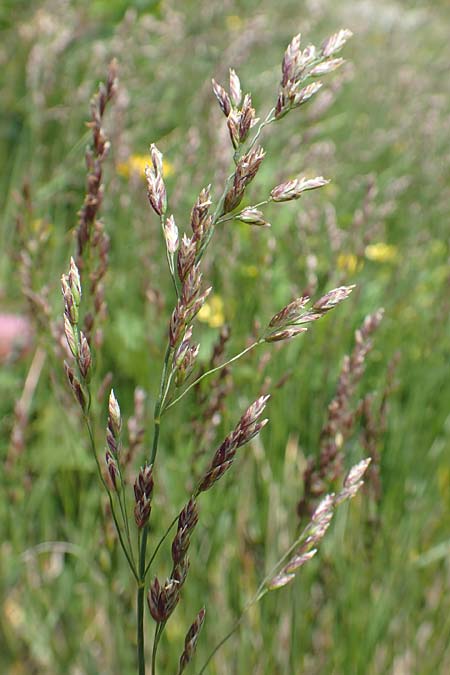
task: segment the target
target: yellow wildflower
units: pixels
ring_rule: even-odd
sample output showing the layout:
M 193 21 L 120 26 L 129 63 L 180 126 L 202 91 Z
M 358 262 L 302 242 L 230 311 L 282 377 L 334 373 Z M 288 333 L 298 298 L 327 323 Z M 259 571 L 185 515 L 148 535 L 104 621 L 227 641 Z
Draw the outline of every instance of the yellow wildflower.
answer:
M 205 302 L 198 315 L 198 319 L 202 322 L 207 323 L 210 327 L 215 328 L 221 327 L 225 323 L 224 308 L 224 303 L 222 299 L 219 295 L 215 295 Z
M 380 242 L 366 246 L 365 251 L 365 257 L 369 260 L 376 262 L 393 262 L 397 260 L 398 256 L 398 251 L 396 246 L 384 243 L 385 242 Z
M 361 268 L 362 263 L 355 254 L 349 253 L 340 253 L 337 259 L 337 265 L 339 270 L 349 273 L 349 274 L 353 274 Z
M 242 19 L 237 15 L 228 15 L 226 18 L 226 22 L 227 28 L 231 31 L 235 31 L 239 30 L 242 26 Z
M 150 163 L 149 155 L 140 155 L 136 154 L 130 156 L 126 161 L 118 163 L 117 168 L 117 173 L 125 178 L 129 178 L 132 176 L 144 176 L 145 167 Z M 164 177 L 170 177 L 174 172 L 174 167 L 170 162 L 164 159 L 163 162 L 163 173 Z
M 242 271 L 243 275 L 249 278 L 255 278 L 259 276 L 259 271 L 257 266 L 255 265 L 245 265 L 247 266 L 243 266 Z

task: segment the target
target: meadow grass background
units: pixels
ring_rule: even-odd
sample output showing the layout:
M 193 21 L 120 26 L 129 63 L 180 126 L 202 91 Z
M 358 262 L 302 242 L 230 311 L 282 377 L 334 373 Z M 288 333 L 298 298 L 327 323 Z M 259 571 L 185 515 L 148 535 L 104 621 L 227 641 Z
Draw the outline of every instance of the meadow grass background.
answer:
M 447 2 L 323 1 L 161 2 L 110 0 L 5 1 L 0 8 L 0 90 L 3 112 L 0 121 L 0 310 L 26 314 L 16 261 L 18 196 L 25 180 L 31 186 L 32 212 L 25 216 L 31 233 L 45 225 L 47 237 L 34 271 L 34 288 L 47 285 L 54 318 L 63 311 L 58 282 L 73 250 L 73 233 L 84 192 L 87 105 L 113 56 L 118 58 L 120 88 L 105 122 L 113 147 L 105 169 L 106 192 L 102 214 L 112 244 L 107 282 L 109 316 L 96 383 L 110 370 L 124 415 L 131 415 L 134 387 L 140 385 L 148 391 L 149 412 L 156 397 L 171 295 L 159 225 L 148 208 L 141 172 L 149 142 L 156 142 L 165 155 L 170 206 L 181 229 L 188 226 L 189 211 L 203 185 L 220 186 L 231 162 L 224 123 L 210 89 L 211 75 L 223 83 L 230 65 L 239 72 L 244 89 L 252 91 L 258 113 L 267 111 L 274 101 L 283 51 L 293 34 L 301 31 L 306 42 L 317 43 L 343 26 L 355 32 L 344 53 L 350 64 L 327 82 L 336 100 L 322 115 L 311 106 L 292 113 L 262 139 L 268 155 L 251 189 L 248 203 L 259 201 L 280 180 L 304 172 L 331 177 L 331 185 L 294 203 L 266 208 L 271 230 L 230 222 L 218 230 L 205 264 L 215 292 L 197 329 L 205 361 L 223 323 L 232 325 L 229 356 L 242 349 L 255 321 L 263 323 L 317 277 L 317 294 L 344 282 L 358 285 L 350 299 L 303 336 L 277 349 L 262 348 L 233 369 L 233 387 L 214 437 L 219 442 L 262 388 L 271 382 L 270 423 L 254 446 L 244 449 L 232 471 L 201 503 L 201 520 L 192 542 L 190 574 L 179 606 L 161 643 L 160 672 L 174 672 L 187 628 L 203 603 L 208 612 L 195 663 L 198 669 L 215 643 L 223 636 L 267 569 L 291 540 L 298 524 L 294 506 L 301 495 L 304 458 L 315 453 L 344 354 L 352 349 L 354 331 L 367 313 L 386 308 L 358 395 L 384 390 L 388 362 L 399 353 L 395 390 L 390 397 L 387 429 L 379 439 L 381 498 L 378 504 L 363 493 L 338 515 L 316 559 L 304 568 L 294 584 L 267 598 L 249 614 L 240 631 L 218 655 L 208 673 L 237 673 L 430 674 L 450 672 L 450 599 L 449 590 L 450 504 L 449 252 L 450 98 L 448 79 L 450 13 Z M 42 327 L 28 356 L 2 366 L 0 373 L 0 453 L 5 467 L 15 409 L 36 346 L 49 352 L 33 399 L 24 452 L 0 476 L 0 671 L 8 673 L 134 673 L 134 610 L 131 580 L 104 514 L 103 497 L 78 416 L 61 403 L 65 376 L 50 347 L 51 337 Z M 200 413 L 193 395 L 171 413 L 163 427 L 152 520 L 160 531 L 185 502 L 196 444 L 191 422 Z M 358 460 L 362 453 L 359 427 L 345 445 L 346 463 Z M 168 551 L 158 561 L 158 573 L 163 577 Z M 290 376 L 281 388 L 274 386 L 287 372 Z

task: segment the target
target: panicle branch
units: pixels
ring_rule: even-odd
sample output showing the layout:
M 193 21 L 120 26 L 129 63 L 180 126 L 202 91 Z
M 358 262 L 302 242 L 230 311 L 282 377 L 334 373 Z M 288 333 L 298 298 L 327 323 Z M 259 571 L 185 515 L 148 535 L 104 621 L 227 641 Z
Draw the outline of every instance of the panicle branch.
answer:
M 241 145 L 247 140 L 250 130 L 257 124 L 259 120 L 253 107 L 251 95 L 247 92 L 242 101 L 242 95 L 241 84 L 238 76 L 234 70 L 230 69 L 230 77 L 229 81 L 230 91 L 230 96 L 224 88 L 213 79 L 212 81 L 214 93 L 221 109 L 227 119 L 227 123 L 230 139 L 235 150 L 238 150 Z
M 344 300 L 348 298 L 355 285 L 350 286 L 343 286 L 332 290 L 318 300 L 313 304 L 311 309 L 305 309 L 310 300 L 309 296 L 303 296 L 293 301 L 272 317 L 265 334 L 264 338 L 266 342 L 274 342 L 289 339 L 307 331 L 303 324 L 312 322 L 319 319 Z
M 322 82 L 312 82 L 303 87 L 308 79 L 329 73 L 341 66 L 345 60 L 332 58 L 341 48 L 352 35 L 350 30 L 340 30 L 339 32 L 331 36 L 324 41 L 321 48 L 317 49 L 314 45 L 309 45 L 301 51 L 301 33 L 295 36 L 286 49 L 281 66 L 282 76 L 278 98 L 275 109 L 275 118 L 279 119 L 283 117 L 294 108 L 298 107 L 310 100 L 322 87 Z
M 320 176 L 311 179 L 299 178 L 283 183 L 273 188 L 270 194 L 273 201 L 280 202 L 289 201 L 299 199 L 305 191 L 316 189 L 327 185 L 330 181 Z
M 343 486 L 338 494 L 331 493 L 322 498 L 310 517 L 310 521 L 301 534 L 276 566 L 276 573 L 268 575 L 264 584 L 268 590 L 276 590 L 293 581 L 298 570 L 305 564 L 314 557 L 317 552 L 317 547 L 325 535 L 331 523 L 336 507 L 345 501 L 354 497 L 363 485 L 363 477 L 372 459 L 368 458 L 361 461 L 352 467 L 345 478 Z
M 206 491 L 212 487 L 232 465 L 237 449 L 245 444 L 255 437 L 267 423 L 269 419 L 258 420 L 265 408 L 267 402 L 270 397 L 269 394 L 258 398 L 246 411 L 235 428 L 225 439 L 216 452 L 209 467 L 200 482 L 196 494 Z

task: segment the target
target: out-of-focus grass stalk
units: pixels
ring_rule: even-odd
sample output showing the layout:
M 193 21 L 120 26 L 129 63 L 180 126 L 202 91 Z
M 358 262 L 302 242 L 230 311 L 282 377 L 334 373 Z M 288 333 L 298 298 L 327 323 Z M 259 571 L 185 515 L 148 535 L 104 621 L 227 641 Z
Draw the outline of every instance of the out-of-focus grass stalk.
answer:
M 143 528 L 141 543 L 139 551 L 139 574 L 137 596 L 137 638 L 138 660 L 139 675 L 145 675 L 145 662 L 144 651 L 145 647 L 144 628 L 144 606 L 145 578 L 151 566 L 146 566 L 146 556 L 148 533 L 148 523 Z M 154 465 L 158 449 L 161 420 L 161 411 L 168 374 L 168 366 L 172 350 L 169 342 L 165 354 L 161 376 L 159 394 L 155 404 L 153 420 L 154 428 L 151 453 L 149 462 L 150 466 Z

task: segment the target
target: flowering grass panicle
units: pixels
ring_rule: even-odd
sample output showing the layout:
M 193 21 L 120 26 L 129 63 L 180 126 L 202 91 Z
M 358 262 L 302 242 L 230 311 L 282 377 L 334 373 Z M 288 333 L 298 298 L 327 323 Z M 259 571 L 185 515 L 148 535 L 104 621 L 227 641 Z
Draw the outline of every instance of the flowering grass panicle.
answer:
M 256 226 L 269 225 L 261 206 L 297 200 L 308 192 L 329 184 L 322 176 L 284 181 L 272 189 L 265 200 L 237 211 L 259 171 L 266 154 L 259 142 L 263 130 L 306 103 L 322 85 L 313 78 L 336 70 L 344 60 L 334 57 L 351 34 L 342 30 L 326 40 L 319 50 L 310 45 L 301 51 L 299 34 L 286 49 L 282 64 L 282 78 L 276 106 L 264 117 L 258 118 L 249 92 L 244 93 L 237 72 L 230 68 L 229 91 L 213 80 L 213 91 L 226 120 L 230 143 L 232 169 L 219 194 L 214 196 L 210 183 L 200 191 L 190 211 L 188 232 L 180 232 L 173 214 L 167 214 L 171 198 L 164 181 L 165 164 L 162 152 L 152 142 L 145 172 L 149 205 L 159 219 L 173 291 L 173 307 L 167 319 L 166 343 L 158 391 L 155 395 L 151 448 L 145 449 L 144 407 L 146 394 L 141 390 L 135 392 L 135 413 L 126 425 L 113 389 L 109 397 L 104 474 L 99 463 L 95 427 L 97 420 L 90 403 L 95 392 L 93 344 L 90 339 L 96 318 L 105 314 L 101 282 L 106 271 L 109 240 L 97 216 L 103 196 L 102 167 L 110 145 L 102 128 L 104 109 L 116 90 L 115 64 L 111 66 L 106 86 L 101 85 L 91 109 L 92 142 L 86 156 L 88 171 L 88 190 L 78 225 L 76 261 L 71 259 L 69 275 L 63 275 L 64 327 L 71 358 L 66 367 L 69 383 L 80 406 L 100 478 L 105 489 L 120 544 L 136 583 L 137 668 L 139 675 L 146 673 L 145 625 L 144 616 L 145 599 L 155 626 L 151 662 L 151 674 L 156 673 L 158 650 L 166 625 L 181 600 L 190 565 L 188 554 L 199 520 L 199 500 L 230 470 L 237 458 L 237 450 L 261 434 L 268 420 L 262 417 L 270 394 L 260 395 L 247 409 L 216 451 L 192 493 L 155 545 L 152 526 L 157 502 L 153 497 L 160 489 L 158 473 L 160 434 L 169 411 L 194 389 L 198 393 L 200 382 L 218 374 L 209 393 L 203 394 L 204 413 L 215 414 L 221 411 L 227 389 L 225 378 L 231 378 L 231 365 L 256 348 L 304 333 L 309 325 L 335 308 L 352 293 L 353 286 L 336 287 L 310 305 L 306 295 L 293 301 L 272 317 L 265 330 L 241 352 L 223 362 L 222 355 L 229 337 L 229 328 L 223 328 L 207 369 L 199 364 L 200 345 L 194 340 L 195 320 L 206 316 L 206 301 L 213 288 L 204 282 L 203 260 L 211 245 L 217 225 L 234 219 Z M 329 526 L 336 505 L 354 495 L 361 485 L 368 461 L 352 469 L 339 495 L 328 495 L 315 510 L 303 534 L 264 579 L 252 603 L 260 600 L 267 591 L 278 588 L 293 580 L 298 569 L 315 555 L 317 546 Z M 360 377 L 370 335 L 379 320 L 374 316 L 357 335 L 357 348 L 346 369 L 348 383 Z M 182 673 L 192 659 L 206 611 L 202 608 L 187 633 L 177 672 Z M 157 556 L 174 529 L 170 551 L 172 568 L 168 576 L 156 572 Z M 141 465 L 130 488 L 131 458 L 139 458 Z M 90 268 L 85 254 L 89 245 L 95 253 Z M 128 449 L 121 439 L 125 428 L 129 429 Z M 202 433 L 203 445 L 211 437 Z M 212 651 L 212 657 L 226 638 Z

